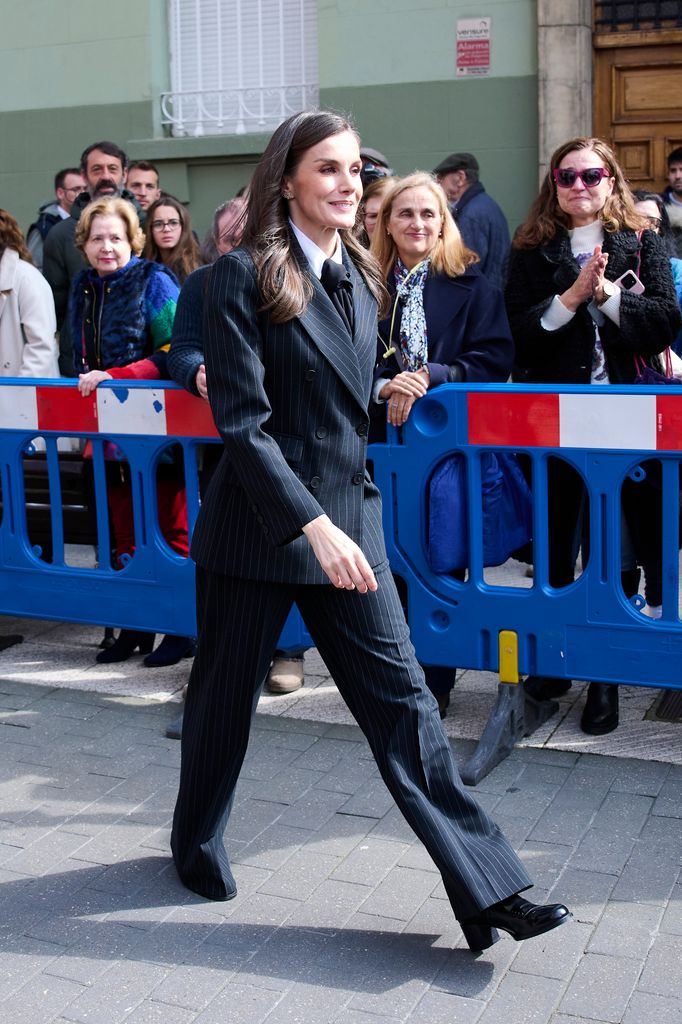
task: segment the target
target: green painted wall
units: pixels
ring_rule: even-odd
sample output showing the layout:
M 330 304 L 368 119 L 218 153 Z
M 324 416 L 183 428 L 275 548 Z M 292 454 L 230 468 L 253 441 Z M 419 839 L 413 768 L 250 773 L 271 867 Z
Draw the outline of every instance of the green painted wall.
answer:
M 71 108 L 87 103 L 105 106 L 154 98 L 161 69 L 156 54 L 159 44 L 166 46 L 164 0 L 118 0 L 113 4 L 88 0 L 0 0 L 0 111 Z
M 318 28 L 321 104 L 352 113 L 364 140 L 385 152 L 399 173 L 432 168 L 446 153 L 467 149 L 478 156 L 483 184 L 504 208 L 512 227 L 522 219 L 535 191 L 537 155 L 536 0 L 498 0 L 493 4 L 446 0 L 319 0 Z M 82 149 L 104 137 L 121 144 L 132 159 L 149 158 L 159 165 L 163 186 L 189 204 L 196 230 L 203 235 L 215 207 L 247 181 L 267 140 L 264 135 L 166 139 L 160 121 L 159 93 L 169 86 L 166 0 L 120 0 L 101 17 L 92 17 L 100 5 L 91 0 L 63 0 L 59 5 L 37 0 L 0 1 L 0 205 L 10 210 L 26 229 L 41 202 L 51 198 L 54 171 L 77 162 Z M 492 17 L 491 75 L 478 79 L 455 78 L 455 41 L 458 18 Z
M 318 0 L 319 80 L 323 90 L 347 86 L 350 80 L 357 86 L 380 85 L 407 81 L 426 82 L 446 80 L 455 76 L 456 25 L 458 20 L 491 17 L 491 77 L 528 76 L 537 72 L 537 0 L 431 0 Z
M 107 138 L 125 148 L 129 139 L 147 137 L 152 134 L 153 121 L 150 103 L 125 103 L 115 105 L 81 106 L 64 109 L 42 109 L 0 113 L 0 204 L 15 216 L 24 230 L 32 221 L 40 204 L 53 197 L 53 180 L 55 172 L 66 166 L 78 166 L 82 151 L 93 142 Z
M 537 81 L 534 76 L 422 83 L 407 83 L 369 89 L 357 88 L 326 89 L 322 92 L 321 101 L 324 106 L 351 114 L 364 142 L 382 151 L 398 173 L 405 174 L 417 169 L 430 171 L 449 153 L 460 151 L 474 152 L 480 164 L 480 178 L 489 193 L 502 206 L 512 229 L 523 220 L 536 191 L 537 173 Z

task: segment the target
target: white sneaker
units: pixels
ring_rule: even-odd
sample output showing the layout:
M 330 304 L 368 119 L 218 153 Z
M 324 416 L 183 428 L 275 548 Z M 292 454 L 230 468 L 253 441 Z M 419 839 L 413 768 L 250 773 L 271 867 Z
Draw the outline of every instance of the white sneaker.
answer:
M 269 692 L 275 694 L 284 694 L 293 692 L 301 688 L 304 684 L 304 660 L 284 659 L 276 658 L 272 664 L 265 683 L 265 689 Z

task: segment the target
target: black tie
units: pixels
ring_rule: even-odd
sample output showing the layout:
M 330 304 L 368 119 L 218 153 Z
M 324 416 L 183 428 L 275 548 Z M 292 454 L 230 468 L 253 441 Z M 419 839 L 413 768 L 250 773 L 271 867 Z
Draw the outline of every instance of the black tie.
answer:
M 321 274 L 321 283 L 348 330 L 351 339 L 353 335 L 353 316 L 352 283 L 345 267 L 330 258 L 324 261 Z

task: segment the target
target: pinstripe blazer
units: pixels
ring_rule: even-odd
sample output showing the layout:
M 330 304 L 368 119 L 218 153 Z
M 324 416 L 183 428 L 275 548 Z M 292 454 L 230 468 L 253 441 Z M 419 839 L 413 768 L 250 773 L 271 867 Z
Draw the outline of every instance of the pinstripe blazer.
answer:
M 304 525 L 324 513 L 359 545 L 373 568 L 385 561 L 380 495 L 365 470 L 369 418 L 368 413 L 377 335 L 377 304 L 344 248 L 342 257 L 353 281 L 354 327 L 353 340 L 316 276 L 310 273 L 315 294 L 301 317 L 275 325 L 263 311 L 253 261 L 244 250 L 236 250 L 220 258 L 210 272 L 204 314 L 205 353 L 209 398 L 215 422 L 225 444 L 224 452 L 204 500 L 194 533 L 191 554 L 198 564 L 214 572 L 254 580 L 312 584 L 329 583 L 301 530 Z M 304 272 L 311 273 L 300 247 L 292 240 L 292 248 Z

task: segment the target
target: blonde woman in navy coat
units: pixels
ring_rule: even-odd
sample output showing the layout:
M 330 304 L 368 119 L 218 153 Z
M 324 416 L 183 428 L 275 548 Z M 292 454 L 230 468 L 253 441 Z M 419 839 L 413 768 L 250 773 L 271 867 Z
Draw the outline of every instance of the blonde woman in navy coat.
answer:
M 243 247 L 219 259 L 211 270 L 206 299 L 206 364 L 209 400 L 225 449 L 201 509 L 191 548 L 197 568 L 198 650 L 189 684 L 182 740 L 181 778 L 170 844 L 183 884 L 210 899 L 231 899 L 237 893 L 223 839 L 260 689 L 288 612 L 295 600 L 317 646 L 348 705 L 366 735 L 390 792 L 440 869 L 450 901 L 471 948 L 483 949 L 496 940 L 499 926 L 521 940 L 554 928 L 570 916 L 562 905 L 536 907 L 517 895 L 531 884 L 522 864 L 499 830 L 461 785 L 433 698 L 424 685 L 386 558 L 382 535 L 380 495 L 364 471 L 376 340 L 377 304 L 383 293 L 379 267 L 351 236 L 361 192 L 358 137 L 340 116 L 320 111 L 296 114 L 276 130 L 253 177 Z
M 478 257 L 464 245 L 462 237 L 449 211 L 445 192 L 430 174 L 418 172 L 395 182 L 383 198 L 372 240 L 372 253 L 377 257 L 391 296 L 390 310 L 380 324 L 377 368 L 373 396 L 383 406 L 373 417 L 372 440 L 382 440 L 386 419 L 398 427 L 405 423 L 415 402 L 429 389 L 448 382 L 486 383 L 507 381 L 512 371 L 514 348 L 502 293 L 478 270 Z M 445 717 L 455 679 L 455 669 L 438 666 L 424 666 L 426 682 L 438 701 L 441 717 Z

